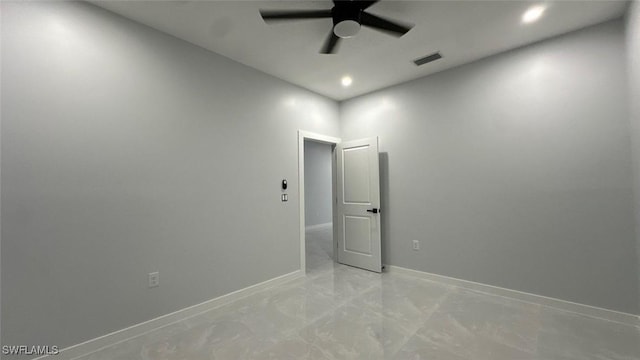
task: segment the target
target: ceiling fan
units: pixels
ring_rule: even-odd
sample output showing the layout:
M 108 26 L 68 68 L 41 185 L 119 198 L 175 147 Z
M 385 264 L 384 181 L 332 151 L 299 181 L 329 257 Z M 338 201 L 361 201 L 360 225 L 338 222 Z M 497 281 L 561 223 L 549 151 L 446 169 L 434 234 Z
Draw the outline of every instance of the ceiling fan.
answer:
M 265 22 L 283 21 L 290 20 L 303 20 L 325 18 L 332 18 L 333 24 L 332 30 L 321 49 L 320 53 L 325 54 L 332 54 L 336 52 L 338 43 L 340 39 L 353 37 L 357 34 L 362 26 L 369 27 L 399 37 L 407 33 L 414 26 L 400 23 L 371 14 L 365 11 L 368 8 L 379 1 L 333 0 L 334 5 L 331 9 L 309 10 L 261 10 L 260 13 Z

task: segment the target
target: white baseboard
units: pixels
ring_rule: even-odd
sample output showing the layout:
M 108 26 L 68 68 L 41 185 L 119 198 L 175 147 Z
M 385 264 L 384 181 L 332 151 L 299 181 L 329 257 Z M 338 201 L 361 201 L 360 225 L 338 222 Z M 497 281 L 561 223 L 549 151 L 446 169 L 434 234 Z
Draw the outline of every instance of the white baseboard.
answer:
M 332 227 L 332 222 L 328 222 L 328 223 L 319 224 L 308 226 L 305 227 L 305 230 L 308 231 L 323 230 L 328 229 Z
M 447 284 L 489 294 L 501 296 L 541 305 L 592 317 L 634 326 L 640 326 L 640 316 L 611 310 L 544 296 L 494 286 L 425 272 L 410 269 L 391 265 L 387 265 L 386 268 L 388 272 L 414 276 L 428 280 Z
M 303 273 L 299 270 L 268 280 L 198 304 L 156 318 L 94 339 L 60 350 L 60 354 L 53 356 L 45 356 L 39 357 L 33 360 L 72 360 L 97 351 L 109 346 L 129 340 L 157 329 L 195 316 L 221 306 L 264 290 L 271 287 L 276 286 L 303 276 Z

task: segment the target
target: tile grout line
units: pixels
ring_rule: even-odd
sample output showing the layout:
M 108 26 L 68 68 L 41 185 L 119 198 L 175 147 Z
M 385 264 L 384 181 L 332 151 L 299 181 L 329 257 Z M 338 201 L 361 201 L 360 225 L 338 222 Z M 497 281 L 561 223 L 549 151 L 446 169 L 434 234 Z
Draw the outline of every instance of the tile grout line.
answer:
M 489 285 L 445 276 L 437 274 L 433 274 L 416 270 L 390 265 L 387 271 L 393 273 L 398 273 L 425 281 L 443 285 L 453 286 L 459 288 L 489 296 L 498 297 L 520 302 L 536 305 L 543 307 L 587 317 L 600 320 L 638 328 L 640 331 L 640 317 L 634 315 L 578 303 L 574 303 L 569 301 L 547 297 L 540 295 L 527 293 L 516 290 Z M 634 321 L 623 321 L 569 309 L 564 308 L 531 300 L 527 300 L 513 296 L 499 293 L 497 292 L 509 292 L 556 302 L 563 303 L 573 306 L 573 305 L 585 308 L 590 308 L 605 312 L 634 318 Z M 488 288 L 487 290 L 474 288 L 474 286 Z M 495 293 L 490 291 L 495 289 Z M 463 284 L 470 284 L 466 286 Z

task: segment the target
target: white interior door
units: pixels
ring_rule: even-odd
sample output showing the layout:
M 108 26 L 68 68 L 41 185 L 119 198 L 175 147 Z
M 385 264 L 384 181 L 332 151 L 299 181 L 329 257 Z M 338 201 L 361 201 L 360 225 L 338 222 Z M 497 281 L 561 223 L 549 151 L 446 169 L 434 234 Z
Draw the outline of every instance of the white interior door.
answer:
M 381 254 L 380 204 L 379 173 L 378 137 L 344 142 L 337 145 L 337 214 L 338 262 L 344 264 L 378 272 L 382 271 Z

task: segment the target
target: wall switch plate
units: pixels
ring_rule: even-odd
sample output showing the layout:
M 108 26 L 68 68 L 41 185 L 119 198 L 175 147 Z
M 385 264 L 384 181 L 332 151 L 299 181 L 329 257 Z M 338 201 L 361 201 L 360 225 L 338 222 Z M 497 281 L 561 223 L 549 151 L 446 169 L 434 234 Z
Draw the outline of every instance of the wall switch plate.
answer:
M 148 274 L 148 286 L 149 288 L 158 287 L 159 285 L 159 272 L 153 272 Z
M 417 250 L 416 251 L 420 249 L 420 244 L 418 240 L 413 240 L 412 242 L 413 250 Z

